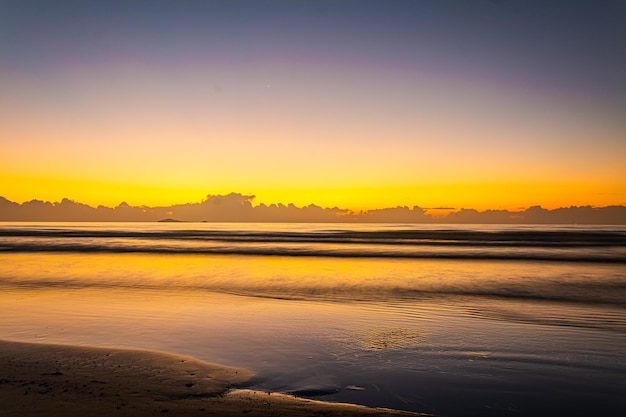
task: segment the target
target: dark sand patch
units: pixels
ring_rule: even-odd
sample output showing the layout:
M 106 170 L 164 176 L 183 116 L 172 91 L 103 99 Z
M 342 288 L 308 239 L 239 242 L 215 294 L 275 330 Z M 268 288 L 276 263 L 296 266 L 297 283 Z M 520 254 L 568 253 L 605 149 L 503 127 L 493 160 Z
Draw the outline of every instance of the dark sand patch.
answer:
M 189 357 L 148 351 L 53 345 L 0 341 L 0 416 L 53 416 L 154 416 L 158 415 L 177 416 L 242 416 L 355 416 L 360 415 L 383 416 L 416 414 L 383 409 L 375 409 L 347 404 L 336 404 L 313 401 L 275 393 L 271 394 L 233 388 L 251 378 L 254 373 L 245 369 L 227 367 L 211 364 Z

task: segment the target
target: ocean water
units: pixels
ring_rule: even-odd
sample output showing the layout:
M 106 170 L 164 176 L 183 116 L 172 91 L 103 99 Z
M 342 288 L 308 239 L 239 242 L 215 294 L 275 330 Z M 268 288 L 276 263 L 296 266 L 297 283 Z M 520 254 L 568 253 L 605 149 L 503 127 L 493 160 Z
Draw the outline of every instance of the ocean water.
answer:
M 182 223 L 0 223 L 0 339 L 155 349 L 191 355 L 207 361 L 249 368 L 257 372 L 249 387 L 320 399 L 454 416 L 626 415 L 626 231 L 625 227 L 437 225 Z

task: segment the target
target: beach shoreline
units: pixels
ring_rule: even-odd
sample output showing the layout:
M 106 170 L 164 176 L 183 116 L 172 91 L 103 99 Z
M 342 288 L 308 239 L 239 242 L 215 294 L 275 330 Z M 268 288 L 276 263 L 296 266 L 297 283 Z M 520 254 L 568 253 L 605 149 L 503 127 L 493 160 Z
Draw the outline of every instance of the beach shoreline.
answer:
M 64 415 L 69 417 L 87 415 L 94 417 L 116 415 L 129 417 L 155 415 L 179 416 L 232 415 L 265 416 L 303 416 L 307 415 L 352 416 L 364 415 L 379 416 L 416 416 L 421 414 L 385 409 L 370 408 L 351 404 L 329 403 L 304 399 L 288 395 L 242 389 L 244 385 L 254 374 L 250 370 L 217 365 L 198 360 L 192 357 L 154 351 L 19 342 L 0 340 L 0 401 L 3 405 L 2 416 Z

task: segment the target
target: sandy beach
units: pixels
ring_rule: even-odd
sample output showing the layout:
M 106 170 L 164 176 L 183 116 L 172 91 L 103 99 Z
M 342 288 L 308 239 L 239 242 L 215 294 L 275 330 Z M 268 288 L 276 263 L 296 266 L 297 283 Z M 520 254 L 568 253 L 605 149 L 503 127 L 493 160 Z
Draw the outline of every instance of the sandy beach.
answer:
M 2 405 L 1 416 L 95 416 L 202 416 L 207 415 L 292 416 L 319 415 L 346 416 L 369 415 L 373 416 L 414 415 L 419 414 L 383 409 L 376 409 L 348 404 L 334 404 L 308 400 L 281 394 L 240 389 L 253 374 L 250 370 L 215 365 L 184 356 L 148 351 L 0 341 L 0 401 Z

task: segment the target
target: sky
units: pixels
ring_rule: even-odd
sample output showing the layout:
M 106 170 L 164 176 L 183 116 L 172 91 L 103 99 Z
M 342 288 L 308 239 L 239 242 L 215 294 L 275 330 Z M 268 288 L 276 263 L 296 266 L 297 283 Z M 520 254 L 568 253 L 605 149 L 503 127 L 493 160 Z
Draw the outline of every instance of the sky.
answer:
M 254 204 L 289 203 L 363 210 L 404 205 L 428 208 L 523 209 L 537 204 L 550 209 L 574 205 L 626 205 L 626 1 L 423 0 L 249 1 L 137 0 L 100 2 L 0 0 L 0 195 L 14 201 L 71 199 L 93 205 L 168 205 L 202 200 L 205 196 L 235 192 L 256 196 Z

